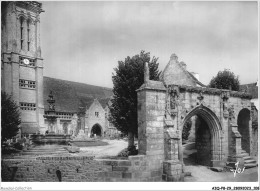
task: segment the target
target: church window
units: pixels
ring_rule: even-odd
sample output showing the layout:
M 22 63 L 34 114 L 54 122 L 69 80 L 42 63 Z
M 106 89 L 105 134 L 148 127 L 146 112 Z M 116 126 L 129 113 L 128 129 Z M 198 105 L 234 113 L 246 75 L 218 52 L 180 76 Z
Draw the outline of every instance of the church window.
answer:
M 27 39 L 28 51 L 30 51 L 30 20 L 28 20 L 27 23 Z
M 23 110 L 31 110 L 35 111 L 36 109 L 36 104 L 34 103 L 20 102 L 20 109 Z
M 20 43 L 21 47 L 20 47 L 22 51 L 23 47 L 23 41 L 24 41 L 23 37 L 24 33 L 23 35 L 24 30 L 23 32 L 24 28 L 24 25 L 23 27 L 24 23 L 24 18 L 22 17 L 20 17 L 20 36 L 21 34 L 20 39 Z
M 99 117 L 99 112 L 95 112 L 95 116 L 98 117 Z
M 35 89 L 36 87 L 36 82 L 34 81 L 21 79 L 20 78 L 19 83 L 20 88 L 22 88 Z

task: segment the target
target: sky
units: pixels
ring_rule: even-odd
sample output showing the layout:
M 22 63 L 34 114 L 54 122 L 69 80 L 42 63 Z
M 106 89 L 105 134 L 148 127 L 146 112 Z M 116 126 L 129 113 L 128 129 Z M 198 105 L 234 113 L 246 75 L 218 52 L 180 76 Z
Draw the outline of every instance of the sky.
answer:
M 244 84 L 256 82 L 258 78 L 258 17 L 257 2 L 173 2 L 146 1 L 128 2 L 124 1 L 106 2 L 85 1 L 75 2 L 71 1 L 59 2 L 47 2 L 42 2 L 45 12 L 41 13 L 41 47 L 44 60 L 44 76 L 113 88 L 112 74 L 119 61 L 123 61 L 128 56 L 132 57 L 142 50 L 150 52 L 151 56 L 159 57 L 159 69 L 163 70 L 169 61 L 171 54 L 175 53 L 179 59 L 187 64 L 187 71 L 199 73 L 200 81 L 207 85 L 218 72 L 228 68 L 239 77 L 240 83 Z

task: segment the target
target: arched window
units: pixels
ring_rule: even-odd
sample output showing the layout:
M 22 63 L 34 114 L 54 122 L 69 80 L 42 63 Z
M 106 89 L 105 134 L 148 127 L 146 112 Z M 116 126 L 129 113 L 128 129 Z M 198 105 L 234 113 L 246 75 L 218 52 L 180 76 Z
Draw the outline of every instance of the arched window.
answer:
M 23 47 L 23 45 L 24 37 L 23 39 L 24 33 L 24 18 L 22 17 L 20 17 L 20 47 L 22 51 Z
M 30 51 L 30 20 L 27 20 L 27 39 L 28 51 Z

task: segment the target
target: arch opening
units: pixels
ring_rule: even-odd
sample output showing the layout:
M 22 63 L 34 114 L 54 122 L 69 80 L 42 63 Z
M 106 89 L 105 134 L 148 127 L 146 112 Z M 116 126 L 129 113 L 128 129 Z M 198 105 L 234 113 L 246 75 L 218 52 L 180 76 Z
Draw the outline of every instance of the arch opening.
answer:
M 183 161 L 185 165 L 197 165 L 197 164 L 205 166 L 211 166 L 212 154 L 211 156 L 212 142 L 211 138 L 212 139 L 209 126 L 205 120 L 204 118 L 199 115 L 194 115 L 188 120 L 187 120 L 185 124 L 182 132 L 183 148 Z M 187 129 L 191 129 L 188 132 Z
M 214 166 L 217 164 L 216 161 L 222 160 L 222 148 L 221 150 L 222 145 L 220 137 L 220 133 L 221 127 L 218 119 L 214 113 L 209 109 L 203 106 L 199 106 L 191 111 L 185 118 L 182 124 L 182 143 L 183 161 L 185 165 L 193 165 Z
M 96 124 L 92 127 L 91 132 L 91 137 L 95 137 L 96 136 L 101 137 L 102 135 L 102 127 L 98 124 Z
M 247 151 L 245 152 L 250 153 L 250 138 L 249 127 L 250 115 L 250 111 L 247 109 L 243 109 L 239 112 L 237 121 L 238 129 L 238 130 L 242 137 L 241 138 L 241 144 L 242 150 Z

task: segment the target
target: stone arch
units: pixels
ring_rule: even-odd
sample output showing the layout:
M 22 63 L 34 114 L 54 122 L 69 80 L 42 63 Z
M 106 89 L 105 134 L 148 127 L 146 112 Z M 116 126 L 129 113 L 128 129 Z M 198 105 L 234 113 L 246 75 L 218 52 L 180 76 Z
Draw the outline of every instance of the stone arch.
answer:
M 187 114 L 183 121 L 181 125 L 181 129 L 180 130 L 182 134 L 183 127 L 186 121 L 190 119 L 191 117 L 196 115 L 202 118 L 206 123 L 209 129 L 211 137 L 211 141 L 210 145 L 211 149 L 210 155 L 211 153 L 210 159 L 211 157 L 211 162 L 210 166 L 218 166 L 220 161 L 223 159 L 222 146 L 222 131 L 221 124 L 218 118 L 214 112 L 208 108 L 202 105 L 196 107 Z
M 98 123 L 95 123 L 92 127 L 90 133 L 91 131 L 91 136 L 94 136 L 95 133 L 96 135 L 101 137 L 103 134 L 103 130 L 102 126 Z
M 238 114 L 237 119 L 238 130 L 242 137 L 241 138 L 241 145 L 242 149 L 246 151 L 248 153 L 250 153 L 250 110 L 246 108 L 244 108 L 240 110 Z

